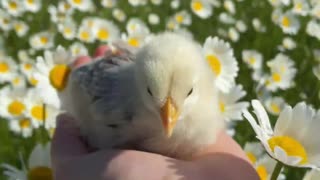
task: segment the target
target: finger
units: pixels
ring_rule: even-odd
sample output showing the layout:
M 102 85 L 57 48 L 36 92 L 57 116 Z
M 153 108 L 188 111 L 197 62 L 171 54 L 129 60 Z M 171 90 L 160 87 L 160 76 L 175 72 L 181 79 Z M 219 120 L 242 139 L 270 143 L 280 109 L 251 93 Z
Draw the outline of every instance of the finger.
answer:
M 99 57 L 102 56 L 106 54 L 106 52 L 111 51 L 112 51 L 110 47 L 111 46 L 106 45 L 102 45 L 100 46 L 96 49 L 94 54 L 93 57 L 97 58 L 95 57 Z
M 76 128 L 73 121 L 74 121 L 71 117 L 65 114 L 64 114 L 57 116 L 57 126 L 52 142 L 52 146 L 51 153 L 53 164 L 55 164 L 59 162 L 76 156 L 80 156 L 89 152 L 85 144 L 82 140 L 80 136 L 80 132 L 78 128 Z
M 79 68 L 80 67 L 91 62 L 92 60 L 92 58 L 88 56 L 80 56 L 71 64 L 73 65 L 71 65 L 73 69 Z

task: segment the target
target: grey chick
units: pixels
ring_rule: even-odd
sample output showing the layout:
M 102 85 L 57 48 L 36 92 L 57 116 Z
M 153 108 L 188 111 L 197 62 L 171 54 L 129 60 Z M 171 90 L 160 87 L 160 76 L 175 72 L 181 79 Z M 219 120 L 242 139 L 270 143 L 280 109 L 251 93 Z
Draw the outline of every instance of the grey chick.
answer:
M 60 93 L 63 108 L 75 118 L 83 136 L 87 138 L 89 144 L 96 148 L 110 148 L 114 147 L 129 148 L 157 153 L 176 158 L 187 159 L 204 147 L 215 142 L 217 134 L 224 128 L 224 123 L 218 111 L 218 104 L 217 89 L 214 85 L 215 77 L 204 58 L 200 46 L 195 42 L 182 36 L 171 33 L 164 33 L 154 37 L 144 46 L 136 51 L 122 49 L 122 55 L 109 55 L 72 71 L 66 89 Z

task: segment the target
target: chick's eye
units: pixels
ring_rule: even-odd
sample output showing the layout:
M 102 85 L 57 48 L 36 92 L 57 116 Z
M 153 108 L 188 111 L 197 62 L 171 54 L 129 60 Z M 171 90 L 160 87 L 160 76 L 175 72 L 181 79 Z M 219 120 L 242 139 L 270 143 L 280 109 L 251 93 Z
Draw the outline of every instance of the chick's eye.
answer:
M 188 92 L 187 96 L 191 95 L 193 91 L 193 88 L 190 88 L 192 89 Z
M 149 87 L 147 88 L 147 92 L 148 92 L 150 96 L 154 96 L 153 95 Z

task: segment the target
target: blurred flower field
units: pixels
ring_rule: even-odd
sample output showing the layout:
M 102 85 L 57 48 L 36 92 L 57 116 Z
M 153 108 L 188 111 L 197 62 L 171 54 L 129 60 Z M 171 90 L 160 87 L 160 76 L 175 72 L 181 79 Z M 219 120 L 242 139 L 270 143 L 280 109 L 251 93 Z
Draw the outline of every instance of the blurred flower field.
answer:
M 63 76 L 68 73 L 67 64 L 79 56 L 92 55 L 99 45 L 108 44 L 121 39 L 134 47 L 142 47 L 154 34 L 166 31 L 172 31 L 194 39 L 203 45 L 203 53 L 217 78 L 216 84 L 219 91 L 220 111 L 228 125 L 228 132 L 244 149 L 262 179 L 269 179 L 277 161 L 270 158 L 258 141 L 256 133 L 241 113 L 247 109 L 252 113 L 251 100 L 258 99 L 261 103 L 267 111 L 273 127 L 281 113 L 287 105 L 294 106 L 302 101 L 307 103 L 299 106 L 304 119 L 320 120 L 315 114 L 320 107 L 320 1 L 316 0 L 130 0 L 63 0 L 59 1 L 39 0 L 2 0 L 0 6 L 0 155 L 0 180 L 9 178 L 34 179 L 40 174 L 51 177 L 49 152 L 51 139 L 54 133 L 56 116 L 60 113 L 60 103 L 56 93 L 64 87 Z M 308 149 L 292 138 L 288 137 L 280 139 L 269 138 L 268 144 L 273 154 L 277 145 L 288 155 L 302 158 L 295 164 L 291 164 L 271 155 L 274 158 L 293 167 L 286 168 L 281 172 L 280 179 L 303 179 L 305 174 L 310 169 L 298 168 L 306 162 L 320 168 L 320 150 L 314 156 L 319 158 L 311 158 L 308 153 Z M 316 172 L 311 172 L 304 179 L 312 178 Z M 315 122 L 313 130 L 320 129 L 320 125 Z M 300 128 L 295 128 L 296 132 L 304 129 L 304 123 Z M 318 133 L 306 140 L 316 139 Z M 298 108 L 294 108 L 293 113 L 298 112 Z M 301 151 L 296 152 L 300 147 Z M 286 149 L 290 145 L 290 150 Z

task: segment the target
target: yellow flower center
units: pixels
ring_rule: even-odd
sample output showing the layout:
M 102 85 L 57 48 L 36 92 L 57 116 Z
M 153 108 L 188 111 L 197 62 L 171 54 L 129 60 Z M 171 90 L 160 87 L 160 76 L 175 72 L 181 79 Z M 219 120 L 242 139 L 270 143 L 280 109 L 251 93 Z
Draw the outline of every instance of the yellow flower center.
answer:
M 31 109 L 31 113 L 32 117 L 33 117 L 37 120 L 41 122 L 43 122 L 46 117 L 46 113 L 43 105 L 35 105 L 37 106 L 33 106 Z
M 272 76 L 273 81 L 278 82 L 282 81 L 281 80 L 281 77 L 279 73 L 274 73 Z
M 32 69 L 32 65 L 28 63 L 24 64 L 24 69 L 27 70 L 31 70 Z
M 14 27 L 17 32 L 21 31 L 23 27 L 21 24 L 15 24 Z
M 17 85 L 21 82 L 19 77 L 17 77 L 13 79 L 12 83 L 15 85 Z
M 82 3 L 82 0 L 73 0 L 74 3 L 79 5 L 80 4 Z
M 26 1 L 30 4 L 33 4 L 34 2 L 34 0 L 28 0 Z
M 25 128 L 29 128 L 31 123 L 30 124 L 30 120 L 27 118 L 23 118 L 25 119 L 21 119 L 19 122 L 19 124 L 20 128 L 25 129 Z
M 40 37 L 40 42 L 43 44 L 47 44 L 48 42 L 48 38 L 44 36 Z
M 69 4 L 65 2 L 64 4 L 64 8 L 67 10 L 71 8 L 70 4 Z
M 225 104 L 223 102 L 219 102 L 220 111 L 223 113 L 225 112 Z
M 199 11 L 203 9 L 203 5 L 200 1 L 196 1 L 192 3 L 192 7 L 195 11 Z
M 36 86 L 38 84 L 38 80 L 33 77 L 32 76 L 29 80 L 29 81 L 32 86 Z
M 109 38 L 109 32 L 105 29 L 100 29 L 97 34 L 98 39 L 103 40 L 105 40 Z
M 270 107 L 271 105 L 271 109 L 274 113 L 279 114 L 281 110 L 280 111 L 280 107 L 276 104 L 274 103 L 271 103 Z
M 53 180 L 53 176 L 52 171 L 49 167 L 40 166 L 30 169 L 27 175 L 29 177 L 26 179 L 31 180 Z
M 7 63 L 3 62 L 0 62 L 0 73 L 5 73 L 9 71 L 9 67 Z
M 134 47 L 138 47 L 139 46 L 139 42 L 137 38 L 129 38 L 128 43 L 130 45 Z
M 268 143 L 272 151 L 274 152 L 275 147 L 277 146 L 284 150 L 288 156 L 294 156 L 301 157 L 301 161 L 298 163 L 303 164 L 305 164 L 307 161 L 307 154 L 304 148 L 299 142 L 292 138 L 287 136 L 274 136 L 268 140 Z
M 17 100 L 16 100 L 12 102 L 8 105 L 8 112 L 13 115 L 18 116 L 22 114 L 25 109 L 25 105 L 21 102 Z
M 49 79 L 53 87 L 60 91 L 64 89 L 67 83 L 68 77 L 71 70 L 67 65 L 63 64 L 58 64 L 60 65 L 57 65 L 51 70 L 49 75 Z
M 85 31 L 82 31 L 80 34 L 80 38 L 83 40 L 87 40 L 91 37 L 90 36 L 89 32 Z
M 176 17 L 176 21 L 179 23 L 182 23 L 184 19 L 185 18 L 181 15 L 177 15 Z
M 71 28 L 67 27 L 64 29 L 64 33 L 68 35 L 70 35 L 72 32 Z
M 250 161 L 250 163 L 251 161 L 253 165 L 257 160 L 257 159 L 253 153 L 249 152 L 246 153 L 246 154 Z
M 219 59 L 214 55 L 208 55 L 207 58 L 207 60 L 213 71 L 216 75 L 219 75 L 221 72 L 221 64 Z
M 292 24 L 291 23 L 290 19 L 286 16 L 285 15 L 282 19 L 282 24 L 284 27 L 288 27 Z
M 303 6 L 304 5 L 300 2 L 298 2 L 295 6 L 296 9 L 300 11 L 301 9 L 302 11 Z
M 16 2 L 11 1 L 10 3 L 9 1 L 9 8 L 12 9 L 16 10 L 18 6 Z
M 265 166 L 261 165 L 259 165 L 256 169 L 256 171 L 258 174 L 260 178 L 260 180 L 267 180 L 268 174 L 267 170 L 266 170 Z
M 249 60 L 249 62 L 252 66 L 256 61 L 256 59 L 254 57 L 250 57 Z

